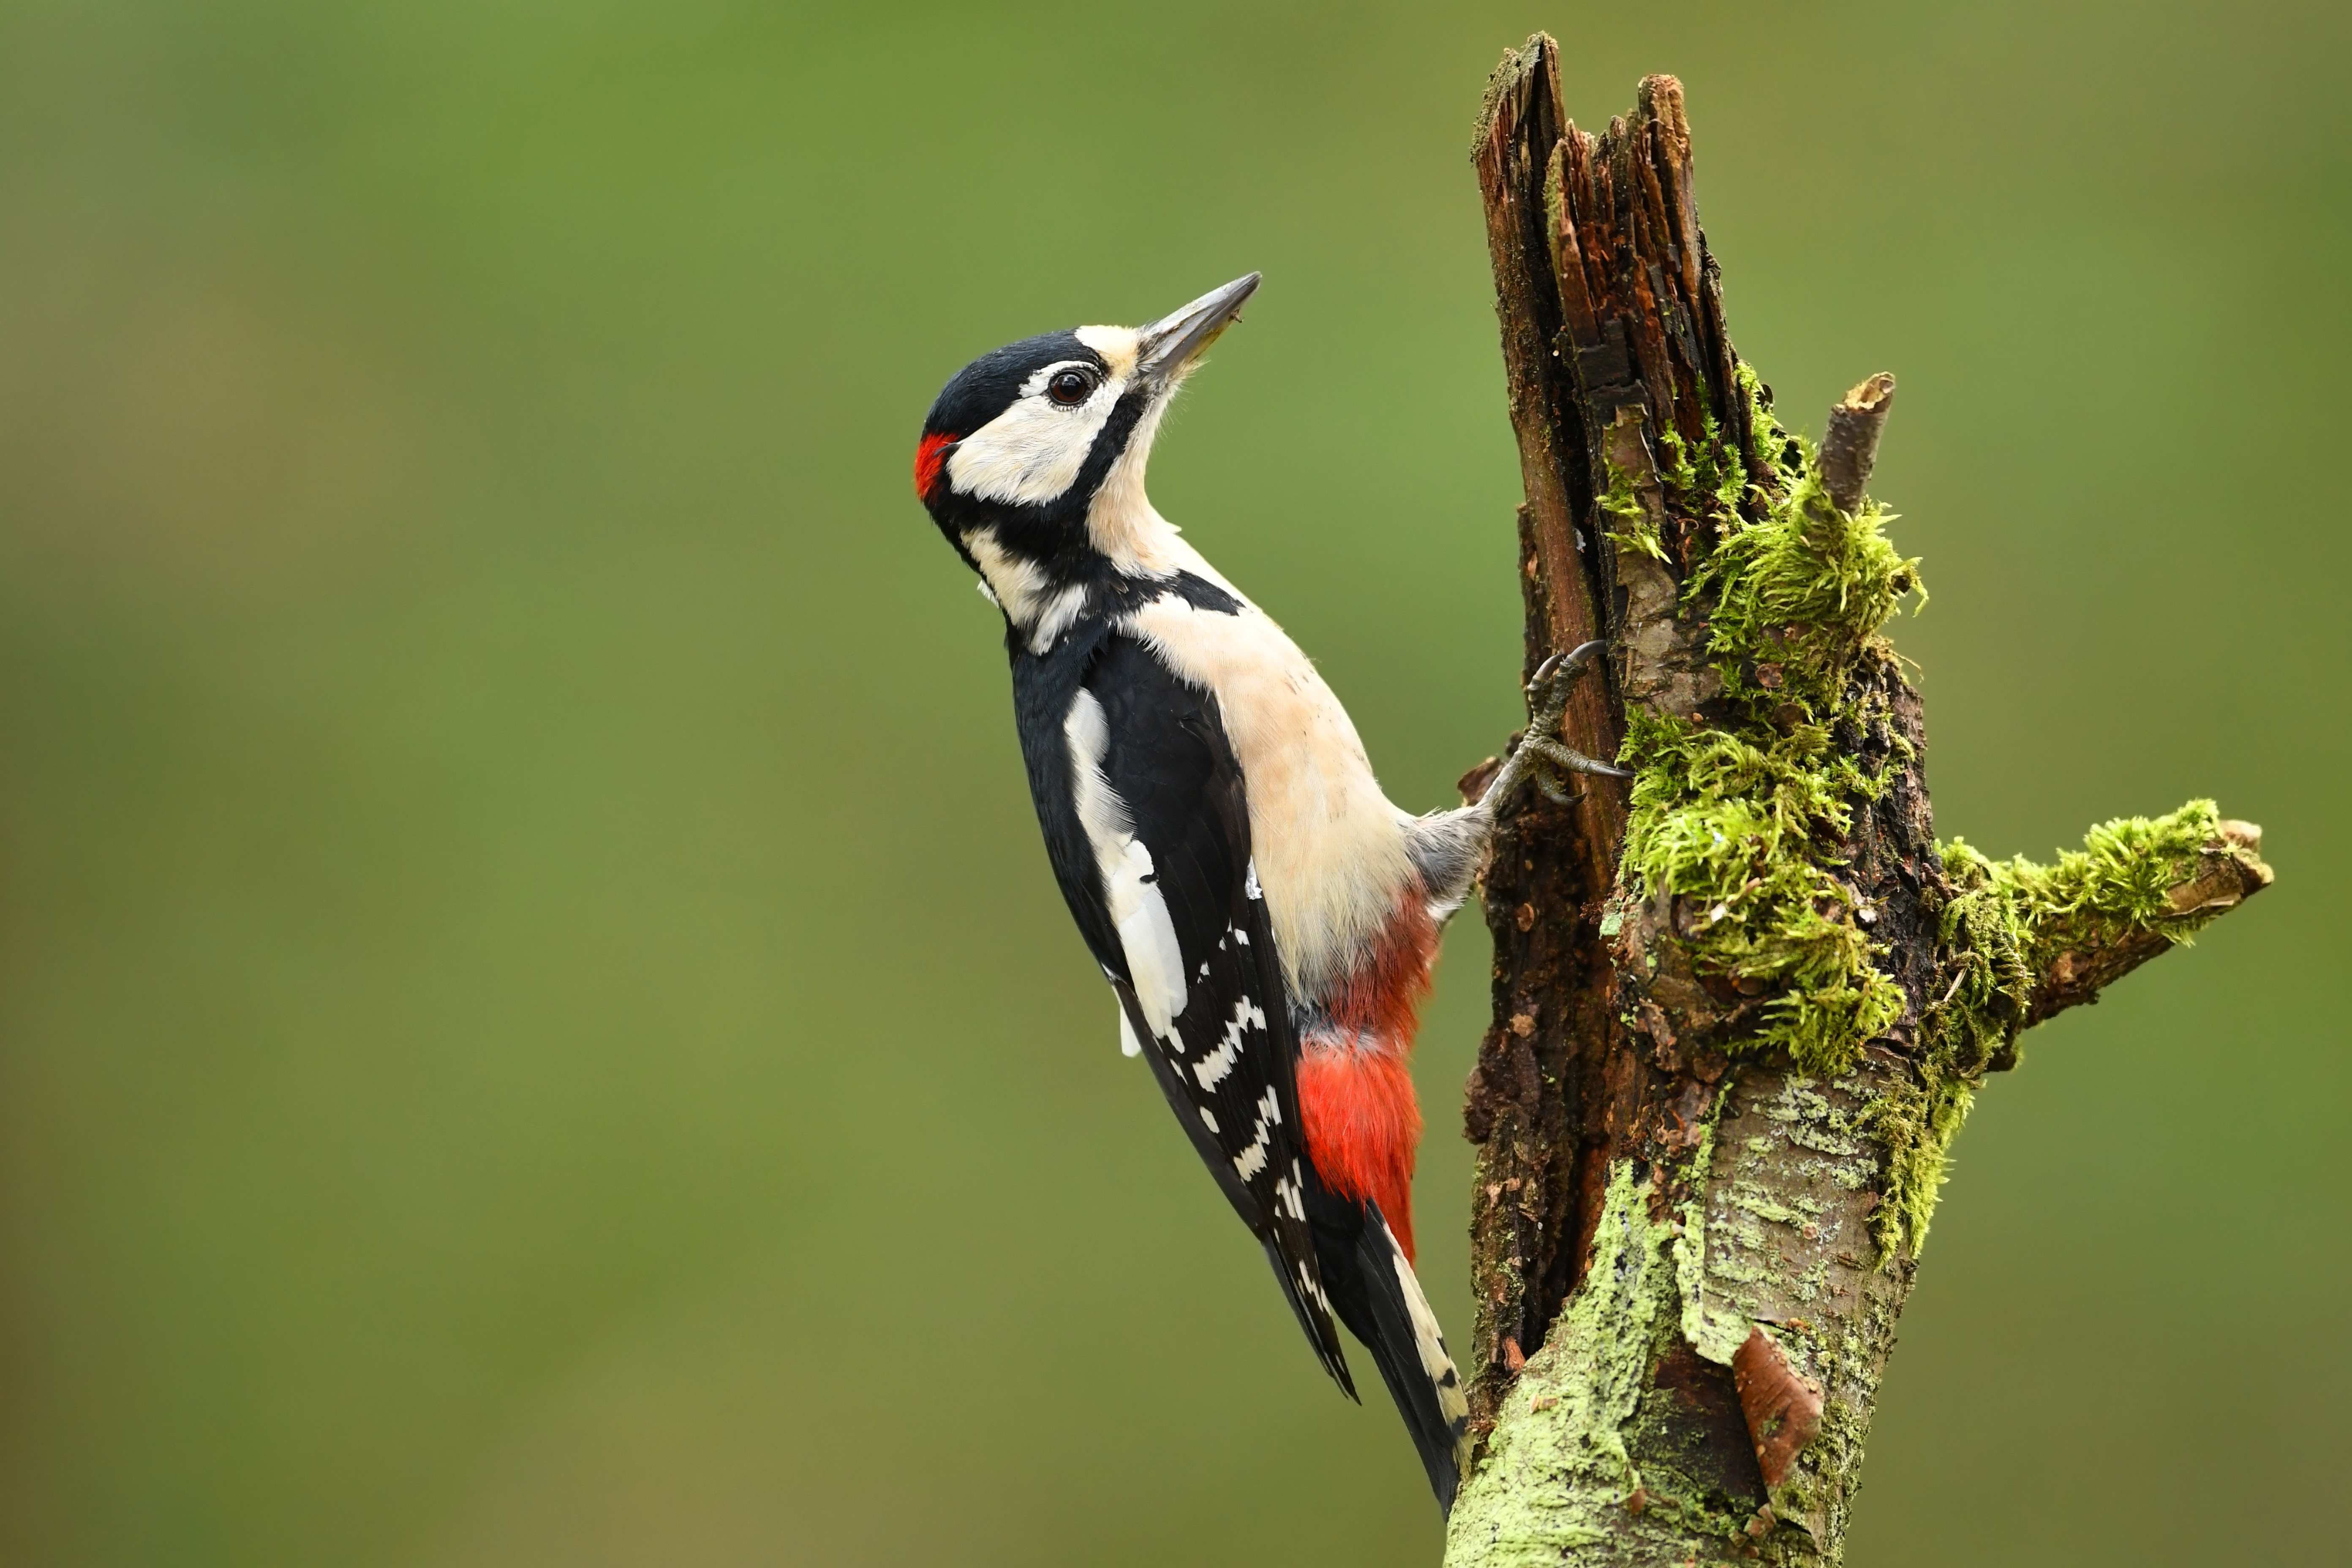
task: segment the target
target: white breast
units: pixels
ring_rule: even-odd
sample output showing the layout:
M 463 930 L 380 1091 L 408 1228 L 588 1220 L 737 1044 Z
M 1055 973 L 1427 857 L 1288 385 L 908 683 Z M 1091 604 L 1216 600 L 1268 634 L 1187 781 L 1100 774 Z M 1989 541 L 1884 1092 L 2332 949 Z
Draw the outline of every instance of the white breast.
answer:
M 1122 628 L 1148 642 L 1178 675 L 1213 693 L 1246 781 L 1253 856 L 1293 994 L 1318 997 L 1340 981 L 1391 916 L 1411 876 L 1402 816 L 1382 795 L 1349 717 L 1305 655 L 1268 616 L 1246 601 L 1238 616 L 1203 610 L 1170 596 L 1133 613 Z M 1171 540 L 1192 572 L 1222 585 L 1223 581 L 1181 540 Z

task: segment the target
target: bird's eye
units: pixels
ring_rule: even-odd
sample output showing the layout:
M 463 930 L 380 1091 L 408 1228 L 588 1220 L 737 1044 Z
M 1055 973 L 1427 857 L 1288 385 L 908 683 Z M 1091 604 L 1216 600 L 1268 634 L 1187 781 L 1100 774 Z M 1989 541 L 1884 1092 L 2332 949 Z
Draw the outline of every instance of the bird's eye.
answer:
M 1072 367 L 1062 371 L 1051 377 L 1046 388 L 1049 397 L 1056 404 L 1065 406 L 1074 406 L 1085 402 L 1097 384 L 1097 375 L 1086 370 Z

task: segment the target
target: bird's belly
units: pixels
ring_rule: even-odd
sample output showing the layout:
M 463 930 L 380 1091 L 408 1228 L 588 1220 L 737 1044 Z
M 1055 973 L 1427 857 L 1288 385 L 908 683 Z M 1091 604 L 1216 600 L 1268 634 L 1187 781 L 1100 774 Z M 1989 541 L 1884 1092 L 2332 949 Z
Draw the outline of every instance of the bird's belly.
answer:
M 1177 674 L 1213 694 L 1246 782 L 1253 858 L 1293 994 L 1313 1000 L 1341 988 L 1380 940 L 1415 886 L 1401 815 L 1383 796 L 1350 719 L 1306 657 L 1275 623 L 1252 605 L 1234 615 L 1202 610 L 1171 596 L 1146 606 L 1131 616 L 1130 632 L 1147 640 Z

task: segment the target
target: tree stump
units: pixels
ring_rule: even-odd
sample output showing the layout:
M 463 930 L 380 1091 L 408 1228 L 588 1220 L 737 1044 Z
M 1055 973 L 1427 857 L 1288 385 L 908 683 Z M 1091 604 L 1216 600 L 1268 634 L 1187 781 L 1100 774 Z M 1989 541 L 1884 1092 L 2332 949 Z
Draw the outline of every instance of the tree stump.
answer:
M 1590 777 L 1566 805 L 1527 791 L 1502 822 L 1484 891 L 1495 942 L 1494 1020 L 1467 1087 L 1465 1131 L 1479 1150 L 1473 1201 L 1472 1413 L 1478 1453 L 1449 1523 L 1449 1564 L 1838 1563 L 1876 1393 L 1932 1214 L 1947 1149 L 1986 1073 L 2013 1066 L 2022 1029 L 2081 1001 L 2269 883 L 2256 830 L 2198 801 L 2161 819 L 2108 822 L 2053 866 L 2001 861 L 1933 837 L 1920 706 L 1881 629 L 1919 582 L 1865 489 L 1895 384 L 1873 375 L 1832 411 L 1818 450 L 1776 423 L 1769 391 L 1733 351 L 1694 196 L 1691 140 L 1676 80 L 1647 78 L 1633 113 L 1588 136 L 1562 114 L 1554 41 L 1538 34 L 1491 79 L 1473 149 L 1487 219 L 1508 390 L 1527 499 L 1518 517 L 1528 665 L 1599 637 L 1612 657 L 1570 700 L 1561 739 L 1635 771 L 1631 784 Z

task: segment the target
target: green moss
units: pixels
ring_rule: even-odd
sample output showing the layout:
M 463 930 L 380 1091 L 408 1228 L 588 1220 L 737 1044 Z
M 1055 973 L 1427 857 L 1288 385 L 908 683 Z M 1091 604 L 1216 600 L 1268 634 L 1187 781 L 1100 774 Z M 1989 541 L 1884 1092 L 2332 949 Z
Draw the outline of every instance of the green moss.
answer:
M 1749 453 L 1755 463 L 1769 468 L 1790 467 L 1785 447 L 1791 438 L 1773 414 L 1771 394 L 1751 364 L 1740 360 L 1735 363 L 1734 377 L 1738 395 L 1745 402 L 1748 416 Z
M 1948 1148 L 1973 1104 L 1973 1087 L 1967 1081 L 1931 1067 L 1923 1072 L 1924 1083 L 1888 1094 L 1870 1108 L 1869 1128 L 1887 1150 L 1886 1189 L 1873 1216 L 1873 1229 L 1882 1266 L 1890 1266 L 1906 1242 L 1914 1258 L 1923 1247 L 1941 1186 L 1948 1178 Z
M 2181 881 L 2201 849 L 2221 838 L 2221 820 L 2215 802 L 2200 799 L 2159 818 L 2116 818 L 2092 828 L 2082 849 L 2062 851 L 2055 866 L 2042 866 L 2021 858 L 1993 862 L 1959 839 L 1939 847 L 1956 888 L 1993 892 L 2013 911 L 2013 925 L 2030 947 L 2024 957 L 2030 965 L 2045 963 L 2064 951 L 2107 945 L 2138 931 L 2153 931 L 2185 945 L 2216 911 L 2178 911 L 2168 902 L 2169 889 Z
M 1884 534 L 1891 516 L 1868 499 L 1852 515 L 1839 510 L 1820 485 L 1816 454 L 1801 441 L 1803 463 L 1787 491 L 1760 519 L 1732 530 L 1694 575 L 1690 593 L 1712 596 L 1709 650 L 1744 693 L 1783 702 L 1794 700 L 1821 713 L 1838 702 L 1855 659 L 1906 595 L 1924 594 L 1916 559 L 1902 558 Z M 1778 663 L 1782 685 L 1760 689 L 1751 678 L 1755 662 Z
M 1732 503 L 1744 472 L 1711 426 L 1696 458 L 1669 435 L 1664 479 L 1684 505 L 1712 514 L 1721 539 L 1691 577 L 1685 601 L 1710 606 L 1709 650 L 1722 681 L 1722 715 L 1704 724 L 1683 715 L 1633 710 L 1621 758 L 1635 769 L 1623 865 L 1629 886 L 1642 898 L 1671 891 L 1699 910 L 1683 934 L 1697 967 L 1768 997 L 1746 1049 L 1783 1049 L 1803 1071 L 1838 1072 L 1904 1012 L 1901 993 L 1874 964 L 1856 892 L 1835 874 L 1845 865 L 1834 847 L 1851 828 L 1854 806 L 1876 798 L 1908 750 L 1853 678 L 1856 662 L 1901 599 L 1919 588 L 1916 562 L 1900 557 L 1883 535 L 1885 515 L 1871 502 L 1851 515 L 1837 510 L 1819 483 L 1813 453 L 1796 443 L 1799 467 L 1780 467 L 1778 491 L 1751 491 L 1761 514 L 1748 519 Z M 1871 769 L 1844 741 L 1872 736 L 1885 763 Z M 1778 427 L 1759 401 L 1750 422 L 1777 439 Z
M 1736 525 L 1748 489 L 1745 466 L 1722 440 L 1720 427 L 1711 414 L 1705 414 L 1702 437 L 1695 455 L 1671 425 L 1664 431 L 1660 441 L 1661 476 L 1667 486 L 1685 499 L 1687 506 L 1716 522 L 1718 528 Z
M 2168 891 L 2189 875 L 2200 851 L 2221 837 L 2218 807 L 2200 799 L 2160 818 L 2117 818 L 2092 828 L 2082 849 L 2062 852 L 2055 866 L 2019 858 L 1993 862 L 1958 838 L 1938 847 L 1954 895 L 1939 914 L 1939 996 L 1923 1012 L 1917 1082 L 1882 1100 L 1869 1113 L 1873 1131 L 1888 1151 L 1887 1190 L 1874 1224 L 1883 1258 L 1907 1245 L 1915 1257 L 1924 1245 L 1948 1165 L 1949 1147 L 1972 1106 L 1974 1093 L 1998 1053 L 2012 1047 L 2025 1023 L 2034 984 L 2062 953 L 2099 949 L 2148 931 L 2184 944 L 2216 911 L 2174 910 Z
M 1765 726 L 1743 734 L 1637 710 L 1631 713 L 1624 755 L 1640 763 L 1632 792 L 1624 863 L 1629 879 L 1644 897 L 1665 889 L 1692 901 L 1698 910 L 1685 941 L 1701 968 L 1773 992 L 1762 1005 L 1762 1025 L 1745 1047 L 1786 1049 L 1802 1071 L 1835 1071 L 1852 1060 L 1864 1040 L 1889 1026 L 1904 1010 L 1900 993 L 1871 963 L 1871 945 L 1858 920 L 1858 896 L 1832 872 L 1843 863 L 1822 846 L 1849 829 L 1853 802 L 1874 798 L 1882 783 L 1834 747 L 1828 726 L 1805 721 L 1784 734 Z
M 1641 499 L 1635 477 L 1627 470 L 1613 464 L 1610 466 L 1612 482 L 1608 490 L 1596 499 L 1599 509 L 1618 522 L 1619 526 L 1606 531 L 1607 537 L 1622 548 L 1635 549 L 1663 562 L 1667 560 L 1656 523 Z

